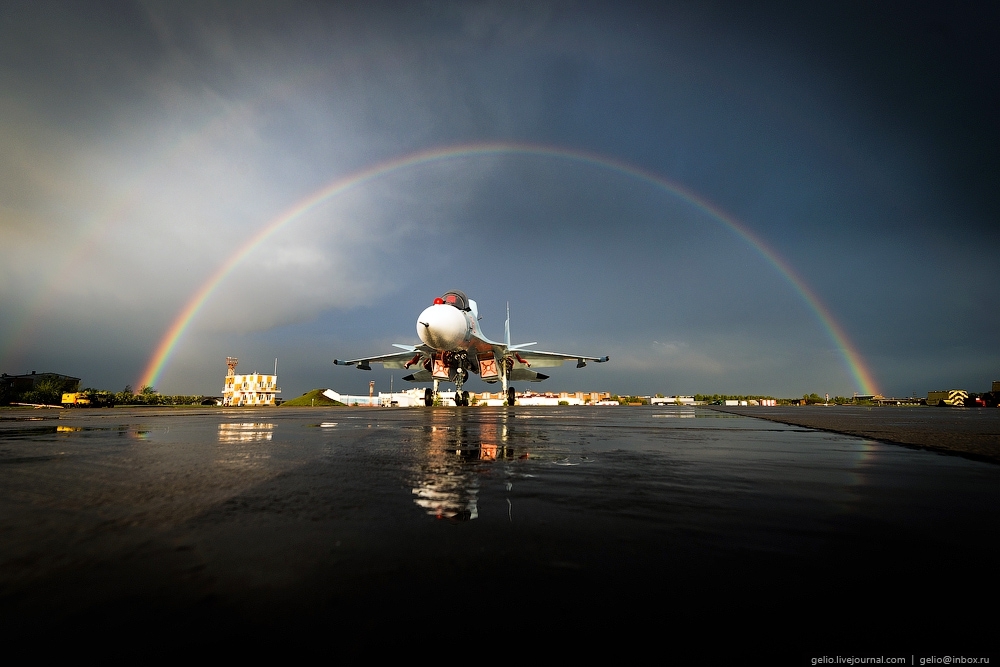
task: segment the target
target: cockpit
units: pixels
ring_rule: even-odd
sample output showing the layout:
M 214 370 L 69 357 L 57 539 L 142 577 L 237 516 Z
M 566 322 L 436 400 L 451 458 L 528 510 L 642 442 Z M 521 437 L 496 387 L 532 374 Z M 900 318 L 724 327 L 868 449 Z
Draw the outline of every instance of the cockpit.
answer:
M 451 305 L 463 311 L 471 311 L 469 300 L 463 292 L 459 291 L 448 291 L 440 299 L 440 303 Z

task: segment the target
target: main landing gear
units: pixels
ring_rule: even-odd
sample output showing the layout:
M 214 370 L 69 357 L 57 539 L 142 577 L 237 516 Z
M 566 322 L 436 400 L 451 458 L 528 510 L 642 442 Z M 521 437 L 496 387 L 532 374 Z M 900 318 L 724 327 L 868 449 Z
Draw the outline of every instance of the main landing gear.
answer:
M 454 396 L 455 406 L 470 406 L 470 395 L 468 391 L 463 391 L 462 386 L 468 378 L 468 372 L 463 369 L 459 369 L 452 380 L 456 385 L 456 390 Z M 433 388 L 426 388 L 424 395 L 424 402 L 426 406 L 433 406 L 439 397 L 439 386 L 440 380 L 435 378 Z
M 470 395 L 468 391 L 456 391 L 454 399 L 456 406 L 470 406 Z M 424 402 L 426 406 L 433 406 L 434 404 L 436 394 L 432 388 L 426 388 L 424 395 Z

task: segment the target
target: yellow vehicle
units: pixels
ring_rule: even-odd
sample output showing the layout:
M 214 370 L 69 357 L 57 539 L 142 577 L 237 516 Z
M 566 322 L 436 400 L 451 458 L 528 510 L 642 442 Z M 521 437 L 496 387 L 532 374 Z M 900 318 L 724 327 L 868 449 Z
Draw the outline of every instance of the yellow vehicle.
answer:
M 85 407 L 90 405 L 90 400 L 85 392 L 70 392 L 62 394 L 61 403 L 64 406 L 72 407 L 73 406 Z

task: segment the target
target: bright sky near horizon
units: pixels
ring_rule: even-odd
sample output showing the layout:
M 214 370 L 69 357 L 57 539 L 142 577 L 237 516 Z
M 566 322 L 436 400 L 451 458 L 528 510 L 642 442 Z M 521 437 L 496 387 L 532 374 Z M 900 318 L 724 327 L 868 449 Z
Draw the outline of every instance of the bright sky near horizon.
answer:
M 235 3 L 10 3 L 0 24 L 0 371 L 54 371 L 82 377 L 84 385 L 119 390 L 156 370 L 156 388 L 165 393 L 221 394 L 226 355 L 240 357 L 240 372 L 277 368 L 285 399 L 319 386 L 347 392 L 387 389 L 390 372 L 334 368 L 331 359 L 392 352 L 391 343 L 416 343 L 416 314 L 447 289 L 461 289 L 478 302 L 485 334 L 502 339 L 505 303 L 510 302 L 514 342 L 539 341 L 539 349 L 612 356 L 609 364 L 557 368 L 536 389 L 655 393 L 851 394 L 871 386 L 894 396 L 945 388 L 985 391 L 1000 376 L 998 271 L 1000 266 L 999 8 L 990 2 L 916 8 L 912 3 L 632 3 Z

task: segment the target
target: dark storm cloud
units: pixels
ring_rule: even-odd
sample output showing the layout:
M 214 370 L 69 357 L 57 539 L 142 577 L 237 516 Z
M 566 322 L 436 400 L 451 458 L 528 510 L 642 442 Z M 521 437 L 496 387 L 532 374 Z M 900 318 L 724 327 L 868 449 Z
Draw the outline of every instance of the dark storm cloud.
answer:
M 0 18 L 0 220 L 4 242 L 0 255 L 0 358 L 7 373 L 57 363 L 94 385 L 116 386 L 135 380 L 162 334 L 195 292 L 237 247 L 313 191 L 366 166 L 417 150 L 476 141 L 532 142 L 600 153 L 661 175 L 735 216 L 787 260 L 829 307 L 889 394 L 954 383 L 974 389 L 988 382 L 1000 359 L 987 342 L 1000 326 L 997 291 L 983 287 L 997 272 L 997 9 L 992 5 L 664 3 L 609 6 L 602 3 L 221 3 L 13 4 Z M 767 260 L 719 220 L 651 183 L 609 169 L 555 157 L 468 156 L 385 175 L 303 214 L 236 267 L 198 315 L 163 377 L 164 391 L 213 391 L 222 355 L 283 361 L 283 383 L 291 392 L 323 385 L 358 390 L 368 377 L 329 368 L 328 359 L 414 341 L 413 317 L 436 293 L 458 286 L 479 301 L 487 333 L 501 336 L 505 302 L 512 302 L 515 333 L 548 348 L 613 354 L 614 364 L 553 375 L 552 388 L 604 388 L 620 391 L 850 392 L 860 388 L 815 313 Z
M 997 189 L 989 186 L 1000 174 L 996 147 L 1000 134 L 994 111 L 1000 101 L 1000 59 L 997 52 L 996 34 L 1000 13 L 995 5 L 975 3 L 911 5 L 865 3 L 818 11 L 809 20 L 809 30 L 796 30 L 794 26 L 782 25 L 783 34 L 804 36 L 795 45 L 795 51 L 808 60 L 815 70 L 825 69 L 834 87 L 857 100 L 870 117 L 869 123 L 890 142 L 913 145 L 922 153 L 911 167 L 918 174 L 931 197 L 918 199 L 923 203 L 936 200 L 940 210 L 926 211 L 905 199 L 906 195 L 921 196 L 920 192 L 901 193 L 903 201 L 892 202 L 927 224 L 944 214 L 967 219 L 964 231 L 996 235 L 995 214 L 998 202 Z M 771 17 L 780 23 L 781 16 Z

